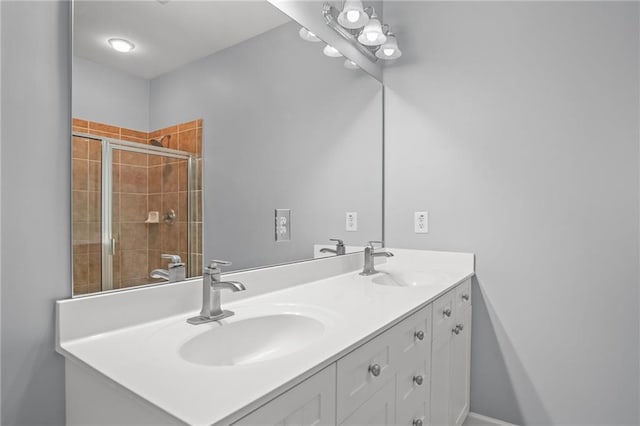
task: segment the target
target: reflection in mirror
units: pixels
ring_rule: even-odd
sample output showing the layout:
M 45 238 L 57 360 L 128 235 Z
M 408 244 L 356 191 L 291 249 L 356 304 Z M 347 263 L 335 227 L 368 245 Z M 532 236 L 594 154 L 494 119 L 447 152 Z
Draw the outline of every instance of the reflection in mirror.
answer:
M 180 279 L 182 266 L 186 277 L 201 275 L 203 246 L 205 258 L 229 259 L 236 270 L 304 260 L 335 254 L 321 248 L 337 248 L 330 238 L 344 239 L 347 253 L 359 249 L 367 241 L 382 238 L 382 85 L 342 57 L 334 58 L 323 55 L 324 42 L 308 42 L 300 36 L 300 26 L 266 1 L 223 1 L 117 2 L 78 1 L 74 2 L 73 127 L 74 295 Z M 128 39 L 134 47 L 129 53 L 119 53 L 108 44 L 110 38 Z M 162 256 L 180 255 L 180 261 Z

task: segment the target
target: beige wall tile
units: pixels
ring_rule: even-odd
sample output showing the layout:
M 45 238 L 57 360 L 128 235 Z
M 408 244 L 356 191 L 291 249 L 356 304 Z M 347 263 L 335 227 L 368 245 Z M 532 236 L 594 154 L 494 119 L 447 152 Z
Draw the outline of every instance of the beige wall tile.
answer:
M 121 271 L 122 283 L 124 284 L 126 279 L 146 276 L 148 268 L 147 250 L 121 250 Z
M 122 193 L 147 193 L 147 184 L 148 180 L 147 175 L 147 167 L 142 167 L 126 165 L 120 165 L 120 188 Z
M 88 192 L 84 191 L 72 191 L 72 222 L 87 222 L 89 217 L 89 196 Z
M 89 168 L 89 162 L 86 160 L 72 159 L 72 189 L 75 190 L 85 191 L 88 190 Z
M 120 198 L 121 204 L 121 222 L 136 222 L 141 223 L 146 220 L 148 211 L 148 198 L 146 194 L 133 194 L 123 193 Z
M 121 239 L 120 241 L 121 249 L 125 252 L 129 250 L 148 250 L 148 236 L 147 229 L 148 225 L 143 223 L 121 223 Z

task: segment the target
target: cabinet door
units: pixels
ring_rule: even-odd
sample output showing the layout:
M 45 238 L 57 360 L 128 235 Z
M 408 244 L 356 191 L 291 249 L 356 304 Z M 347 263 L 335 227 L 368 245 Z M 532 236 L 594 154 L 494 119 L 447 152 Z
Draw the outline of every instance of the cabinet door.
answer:
M 431 402 L 430 406 L 431 420 L 430 422 L 431 426 L 451 426 L 451 391 L 452 387 L 451 378 L 452 344 L 452 334 L 450 329 L 448 334 L 442 333 L 440 338 L 436 339 L 433 343 L 431 371 L 431 388 L 430 392 Z
M 295 426 L 335 425 L 335 378 L 336 372 L 335 363 L 328 367 L 271 401 L 254 411 L 234 424 L 238 426 Z
M 391 379 L 379 390 L 367 400 L 344 421 L 340 426 L 390 426 L 395 425 L 395 382 Z
M 461 426 L 469 411 L 470 368 L 471 330 L 471 322 L 472 308 L 468 307 L 457 314 L 457 322 L 462 328 L 459 334 L 455 335 L 452 340 L 452 354 L 453 358 L 452 365 L 452 419 L 455 425 Z

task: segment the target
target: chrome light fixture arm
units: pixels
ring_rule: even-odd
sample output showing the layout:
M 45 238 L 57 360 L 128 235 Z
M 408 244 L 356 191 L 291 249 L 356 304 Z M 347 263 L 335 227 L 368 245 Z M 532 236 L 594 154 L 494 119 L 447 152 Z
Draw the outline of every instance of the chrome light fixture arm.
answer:
M 378 59 L 373 51 L 358 42 L 357 37 L 361 31 L 361 29 L 355 30 L 355 33 L 350 30 L 343 27 L 338 23 L 337 18 L 338 12 L 336 8 L 327 2 L 324 3 L 322 13 L 327 25 L 339 34 L 346 40 L 350 42 L 355 48 L 372 62 L 376 62 Z M 373 12 L 373 7 L 366 7 L 365 10 L 370 8 Z

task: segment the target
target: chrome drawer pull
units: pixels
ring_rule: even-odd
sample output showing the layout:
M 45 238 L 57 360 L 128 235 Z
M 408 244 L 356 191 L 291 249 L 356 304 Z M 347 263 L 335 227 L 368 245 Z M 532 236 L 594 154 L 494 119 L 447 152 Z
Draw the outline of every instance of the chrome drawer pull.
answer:
M 457 325 L 456 328 L 455 326 L 452 330 L 452 334 L 453 333 L 457 335 L 461 332 L 460 331 Z
M 379 376 L 381 372 L 381 368 L 380 365 L 376 364 L 374 364 L 369 366 L 369 372 L 375 377 Z
M 442 313 L 443 313 L 443 316 L 450 317 L 451 317 L 452 312 L 450 308 L 445 308 L 447 309 L 444 309 Z
M 412 424 L 414 425 L 412 426 L 423 426 L 423 421 L 420 419 L 414 419 Z
M 470 298 L 471 297 L 467 294 L 463 294 L 461 297 L 463 300 L 468 301 Z
M 424 380 L 422 375 L 418 375 L 413 377 L 413 381 L 419 386 L 423 384 L 423 380 Z
M 417 340 L 423 340 L 424 338 L 424 331 L 421 330 L 416 332 L 415 333 L 414 335 Z

